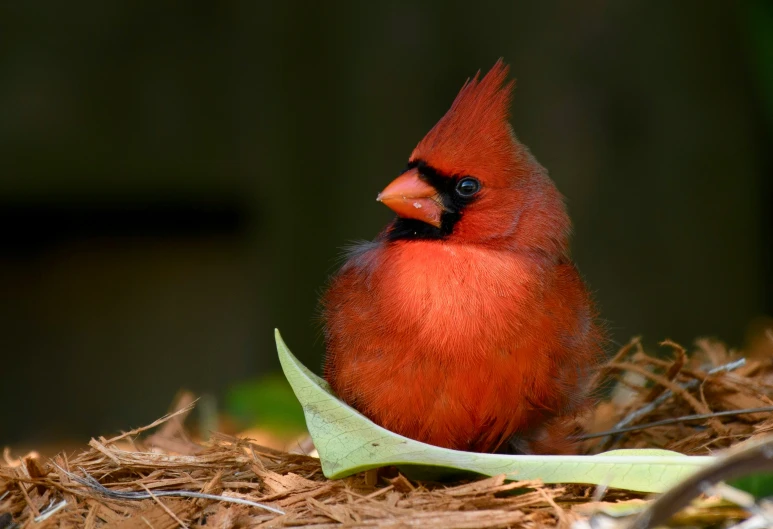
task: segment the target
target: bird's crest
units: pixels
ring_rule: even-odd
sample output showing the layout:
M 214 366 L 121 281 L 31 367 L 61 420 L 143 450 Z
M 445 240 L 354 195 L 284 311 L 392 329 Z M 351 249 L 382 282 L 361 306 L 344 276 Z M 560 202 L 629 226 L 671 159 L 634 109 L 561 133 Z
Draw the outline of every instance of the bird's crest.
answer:
M 500 59 L 481 80 L 479 72 L 465 83 L 448 111 L 421 141 L 411 154 L 411 161 L 422 160 L 441 172 L 448 174 L 469 174 L 484 178 L 488 176 L 495 179 L 499 175 L 505 175 L 514 164 L 517 145 L 508 122 L 510 105 L 514 83 L 507 80 L 509 67 Z

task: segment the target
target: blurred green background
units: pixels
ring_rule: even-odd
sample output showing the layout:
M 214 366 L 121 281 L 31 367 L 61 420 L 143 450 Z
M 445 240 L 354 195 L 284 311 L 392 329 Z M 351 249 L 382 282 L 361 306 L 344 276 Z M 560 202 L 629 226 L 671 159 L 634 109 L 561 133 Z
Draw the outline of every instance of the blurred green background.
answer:
M 341 248 L 351 240 L 372 238 L 392 216 L 374 197 L 402 169 L 412 148 L 443 114 L 467 77 L 505 57 L 518 84 L 511 118 L 517 134 L 547 168 L 566 198 L 575 227 L 573 252 L 618 343 L 640 333 L 651 343 L 666 337 L 688 343 L 697 335 L 711 335 L 740 346 L 750 320 L 773 311 L 771 235 L 773 216 L 773 5 L 766 0 L 653 2 L 644 0 L 422 2 L 82 2 L 5 2 L 0 5 L 0 367 L 0 444 L 79 438 L 144 424 L 163 414 L 179 387 L 216 396 L 236 413 L 250 415 L 249 400 L 264 394 L 251 381 L 277 370 L 272 329 L 279 326 L 292 350 L 312 369 L 321 365 L 322 345 L 314 306 Z

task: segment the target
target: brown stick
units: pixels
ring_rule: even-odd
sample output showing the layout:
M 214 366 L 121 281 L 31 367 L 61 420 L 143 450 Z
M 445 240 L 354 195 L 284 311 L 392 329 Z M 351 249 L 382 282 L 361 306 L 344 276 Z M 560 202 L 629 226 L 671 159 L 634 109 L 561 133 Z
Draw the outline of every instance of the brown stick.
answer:
M 668 339 L 660 343 L 661 346 L 669 346 L 673 348 L 675 352 L 675 358 L 667 370 L 664 376 L 668 379 L 673 381 L 684 366 L 686 358 L 686 351 L 682 346 Z M 650 402 L 656 398 L 666 390 L 663 386 L 654 386 L 645 398 L 645 402 Z
M 25 500 L 33 514 L 33 518 L 40 516 L 40 513 L 33 503 L 25 487 L 25 483 L 20 480 L 17 483 L 17 485 L 25 499 Z

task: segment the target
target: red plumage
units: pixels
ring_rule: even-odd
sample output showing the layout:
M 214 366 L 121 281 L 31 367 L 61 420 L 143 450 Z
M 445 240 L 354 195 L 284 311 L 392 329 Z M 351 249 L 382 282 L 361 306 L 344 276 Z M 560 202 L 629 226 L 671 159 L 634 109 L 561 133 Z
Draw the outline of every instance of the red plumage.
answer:
M 412 152 L 408 169 L 378 197 L 399 215 L 374 241 L 355 247 L 322 298 L 327 353 L 324 373 L 327 380 L 342 399 L 385 428 L 417 440 L 449 448 L 485 452 L 504 450 L 525 453 L 568 453 L 573 450 L 572 419 L 590 405 L 588 382 L 602 355 L 603 337 L 595 322 L 595 313 L 585 286 L 568 255 L 569 220 L 561 196 L 541 166 L 516 139 L 507 120 L 513 82 L 506 82 L 508 68 L 500 60 L 484 78 L 467 81 L 449 110 Z

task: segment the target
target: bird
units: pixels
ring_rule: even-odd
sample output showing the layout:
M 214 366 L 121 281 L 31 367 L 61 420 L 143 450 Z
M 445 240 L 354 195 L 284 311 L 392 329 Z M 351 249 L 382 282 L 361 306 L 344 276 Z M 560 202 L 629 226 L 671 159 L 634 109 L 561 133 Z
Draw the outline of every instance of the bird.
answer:
M 484 77 L 479 73 L 466 81 L 447 112 L 415 147 L 404 171 L 376 197 L 397 215 L 372 241 L 357 243 L 345 250 L 345 263 L 330 279 L 320 301 L 325 347 L 323 376 L 340 399 L 377 424 L 399 435 L 440 447 L 471 452 L 521 454 L 577 454 L 578 417 L 593 407 L 595 390 L 589 386 L 604 356 L 605 336 L 591 295 L 569 255 L 570 222 L 563 198 L 545 170 L 514 134 L 509 118 L 514 81 L 508 79 L 509 67 L 500 58 Z

